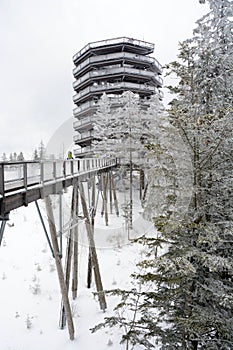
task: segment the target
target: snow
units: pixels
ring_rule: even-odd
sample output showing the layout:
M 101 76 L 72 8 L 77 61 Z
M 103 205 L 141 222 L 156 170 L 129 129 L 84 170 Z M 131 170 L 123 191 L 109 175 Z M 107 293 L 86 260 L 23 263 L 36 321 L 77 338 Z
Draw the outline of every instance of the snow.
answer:
M 107 303 L 108 307 L 105 313 L 100 310 L 98 300 L 94 298 L 95 285 L 93 281 L 90 289 L 86 289 L 86 281 L 88 250 L 85 238 L 85 231 L 81 229 L 82 223 L 80 223 L 79 258 L 79 272 L 78 297 L 74 301 L 70 295 L 71 306 L 75 327 L 75 340 L 70 342 L 67 327 L 63 330 L 59 329 L 59 322 L 61 299 L 60 289 L 54 262 L 34 203 L 31 203 L 27 208 L 22 207 L 10 213 L 10 219 L 7 223 L 0 251 L 0 279 L 1 301 L 0 334 L 0 350 L 42 350 L 70 350 L 79 349 L 91 350 L 124 349 L 125 345 L 119 345 L 121 335 L 119 330 L 107 328 L 91 334 L 90 328 L 103 321 L 105 316 L 110 316 L 117 301 L 116 297 L 107 297 Z M 100 269 L 104 289 L 125 288 L 130 284 L 129 276 L 134 270 L 135 265 L 140 255 L 140 248 L 134 243 L 128 242 L 128 234 L 125 229 L 123 217 L 117 218 L 115 214 L 111 214 L 109 227 L 105 226 L 101 217 L 97 220 L 95 236 Z M 143 220 L 140 214 L 135 212 L 134 219 L 134 226 L 137 227 L 136 236 L 151 230 L 151 224 Z M 43 202 L 39 201 L 40 206 L 43 213 Z M 63 243 L 65 247 L 66 238 Z

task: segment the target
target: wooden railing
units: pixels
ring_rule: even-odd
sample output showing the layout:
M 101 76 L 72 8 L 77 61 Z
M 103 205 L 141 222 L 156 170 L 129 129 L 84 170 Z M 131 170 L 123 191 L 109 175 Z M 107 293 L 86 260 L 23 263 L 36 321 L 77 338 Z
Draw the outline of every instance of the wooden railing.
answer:
M 61 160 L 47 161 L 29 161 L 7 162 L 0 162 L 0 197 L 3 197 L 11 192 L 22 190 L 26 191 L 30 187 L 42 187 L 50 182 L 57 182 L 76 177 L 86 173 L 96 171 L 117 165 L 118 161 L 114 158 L 86 158 L 84 159 Z

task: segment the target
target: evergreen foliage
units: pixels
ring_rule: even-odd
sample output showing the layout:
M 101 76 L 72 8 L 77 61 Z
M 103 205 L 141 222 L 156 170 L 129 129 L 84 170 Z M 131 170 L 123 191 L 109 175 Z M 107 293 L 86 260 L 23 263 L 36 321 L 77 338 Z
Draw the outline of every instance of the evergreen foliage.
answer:
M 3 162 L 7 161 L 7 157 L 5 152 L 3 152 L 2 156 L 2 160 Z
M 162 109 L 162 105 L 158 95 L 152 95 L 151 100 L 144 100 L 140 99 L 139 95 L 129 91 L 127 91 L 118 96 L 109 96 L 104 93 L 100 100 L 98 109 L 95 116 L 94 133 L 95 143 L 94 141 L 95 154 L 101 153 L 107 156 L 112 156 L 121 158 L 122 161 L 129 164 L 130 157 L 132 157 L 133 163 L 137 165 L 144 164 L 146 151 L 145 145 L 150 143 L 153 137 L 153 130 L 155 130 L 156 117 L 158 112 Z M 153 114 L 151 113 L 147 115 L 145 112 L 153 102 Z
M 17 157 L 18 162 L 19 161 L 23 161 L 24 159 L 23 151 L 22 153 L 21 151 Z
M 33 160 L 35 160 L 35 161 L 39 160 L 39 157 L 37 149 L 35 149 L 33 153 Z
M 192 185 L 193 192 L 190 202 L 182 216 L 177 214 L 181 208 L 174 200 L 177 196 L 176 185 L 178 180 L 176 162 L 172 162 L 174 153 L 167 144 L 160 141 L 167 137 L 164 124 L 157 125 L 161 137 L 155 138 L 153 144 L 147 146 L 156 159 L 163 157 L 162 169 L 166 169 L 171 178 L 167 183 L 158 184 L 158 189 L 170 183 L 172 191 L 159 212 L 153 202 L 157 199 L 150 197 L 145 205 L 154 207 L 154 223 L 158 233 L 157 237 L 143 237 L 137 241 L 145 245 L 145 259 L 138 264 L 140 271 L 133 274 L 133 289 L 128 291 L 111 291 L 122 298 L 116 309 L 115 316 L 106 318 L 106 322 L 96 327 L 117 326 L 124 329 L 122 340 L 128 345 L 140 344 L 146 349 L 157 347 L 159 349 L 191 349 L 231 350 L 233 346 L 233 229 L 232 225 L 233 213 L 232 205 L 233 193 L 232 157 L 233 153 L 232 127 L 233 123 L 232 109 L 233 87 L 233 53 L 232 26 L 233 4 L 231 0 L 208 0 L 210 12 L 200 20 L 192 38 L 180 44 L 179 60 L 168 65 L 169 73 L 175 74 L 179 80 L 177 86 L 169 88 L 175 95 L 168 112 L 168 120 L 179 132 L 188 151 L 193 170 Z M 129 312 L 133 318 L 127 318 Z M 168 203 L 172 201 L 173 207 Z M 172 176 L 169 169 L 173 170 Z

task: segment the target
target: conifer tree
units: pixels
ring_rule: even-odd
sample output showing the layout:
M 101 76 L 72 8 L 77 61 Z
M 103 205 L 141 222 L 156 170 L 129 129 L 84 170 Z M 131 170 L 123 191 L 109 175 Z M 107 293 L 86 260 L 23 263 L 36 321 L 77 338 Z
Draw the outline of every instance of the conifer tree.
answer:
M 153 302 L 158 308 L 157 332 L 163 349 L 173 348 L 192 349 L 231 349 L 233 345 L 232 326 L 233 296 L 232 269 L 233 265 L 232 198 L 232 173 L 230 160 L 233 152 L 232 129 L 232 69 L 233 65 L 232 36 L 232 24 L 229 19 L 232 14 L 232 1 L 215 1 L 209 0 L 211 12 L 199 20 L 193 38 L 182 43 L 180 48 L 179 61 L 171 63 L 168 68 L 179 78 L 179 84 L 171 89 L 177 96 L 172 102 L 169 113 L 170 121 L 179 131 L 190 153 L 193 171 L 193 195 L 186 215 L 181 219 L 164 212 L 153 220 L 160 236 L 156 239 L 148 242 L 148 255 L 152 257 L 141 263 L 149 272 L 137 277 L 144 283 L 154 281 L 154 292 L 152 298 L 147 299 L 147 303 Z M 153 251 L 161 242 L 165 242 L 168 250 L 157 259 L 153 259 Z M 148 328 L 153 327 L 153 323 L 148 322 Z M 159 152 L 155 148 L 155 155 Z
M 168 70 L 177 76 L 178 84 L 170 89 L 176 94 L 169 108 L 169 122 L 178 130 L 189 153 L 193 171 L 192 194 L 187 211 L 181 216 L 177 215 L 177 207 L 167 211 L 167 206 L 154 213 L 154 223 L 158 233 L 158 237 L 142 238 L 138 241 L 146 245 L 145 259 L 139 263 L 141 270 L 132 277 L 142 289 L 137 289 L 141 300 L 137 310 L 139 316 L 134 323 L 133 332 L 127 334 L 132 344 L 140 344 L 149 349 L 156 346 L 160 349 L 183 349 L 196 350 L 200 349 L 223 350 L 231 350 L 233 346 L 233 231 L 232 223 L 233 215 L 232 201 L 233 197 L 232 157 L 233 151 L 232 129 L 233 121 L 232 109 L 233 55 L 232 26 L 233 4 L 231 0 L 208 0 L 210 12 L 200 20 L 192 38 L 181 43 L 179 54 L 179 60 L 168 65 Z M 168 147 L 163 144 L 164 166 L 171 165 L 172 150 L 168 151 Z M 150 148 L 155 157 L 159 156 L 161 142 L 156 141 Z M 107 318 L 105 322 L 111 326 L 120 325 L 120 320 L 117 316 L 113 319 Z M 118 305 L 117 309 L 128 306 L 124 303 Z M 164 134 L 164 128 L 160 128 L 160 132 Z M 133 297 L 133 289 L 128 294 Z M 149 341 L 143 344 L 142 339 Z M 146 205 L 151 205 L 151 199 Z
M 17 157 L 18 162 L 19 161 L 23 161 L 24 160 L 24 156 L 22 152 L 22 150 Z
M 145 149 L 144 145 L 148 142 L 151 133 L 150 128 L 152 121 L 145 117 L 145 110 L 150 102 L 146 101 L 142 101 L 139 97 L 139 95 L 129 91 L 125 91 L 122 95 L 110 97 L 104 93 L 99 102 L 99 107 L 95 115 L 94 136 L 96 140 L 95 145 L 95 152 L 98 153 L 98 151 L 107 155 L 112 155 L 121 158 L 125 163 L 129 163 L 130 153 L 135 164 L 142 163 L 145 153 Z M 157 102 L 161 109 L 161 103 L 158 98 L 159 97 L 154 97 L 154 101 L 157 98 Z
M 17 159 L 17 153 L 15 151 L 13 154 L 13 161 L 16 161 Z
M 45 148 L 43 141 L 41 139 L 41 143 L 40 141 L 38 152 L 40 153 L 38 155 L 40 160 L 46 159 L 45 158 L 46 155 Z
M 39 157 L 37 149 L 35 148 L 34 152 L 33 153 L 33 160 L 37 160 L 35 161 L 39 160 Z
M 158 95 L 152 95 L 150 99 L 141 99 L 139 95 L 127 90 L 122 95 L 108 97 L 105 93 L 100 100 L 98 109 L 95 116 L 94 135 L 94 146 L 96 155 L 103 154 L 107 156 L 113 156 L 121 159 L 121 167 L 119 171 L 123 184 L 123 188 L 129 187 L 129 199 L 124 205 L 125 216 L 129 221 L 129 228 L 132 229 L 133 203 L 133 171 L 136 170 L 142 172 L 147 171 L 150 165 L 146 157 L 146 145 L 150 143 L 155 136 L 156 120 L 158 112 L 162 109 L 162 105 Z M 141 192 L 143 186 L 140 181 Z M 129 170 L 129 176 L 125 176 Z
M 7 161 L 7 157 L 5 151 L 2 155 L 2 161 Z

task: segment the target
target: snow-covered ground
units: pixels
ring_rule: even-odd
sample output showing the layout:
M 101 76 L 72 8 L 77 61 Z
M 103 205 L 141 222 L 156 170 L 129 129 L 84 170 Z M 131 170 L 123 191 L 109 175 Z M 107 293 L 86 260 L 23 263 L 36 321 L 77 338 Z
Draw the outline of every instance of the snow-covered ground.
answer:
M 77 350 L 94 350 L 125 349 L 125 345 L 119 345 L 120 333 L 119 329 L 104 329 L 92 334 L 89 329 L 103 321 L 105 316 L 110 316 L 117 301 L 116 297 L 107 297 L 107 303 L 108 307 L 105 313 L 100 310 L 98 302 L 94 297 L 95 285 L 93 280 L 91 289 L 86 289 L 86 281 L 88 250 L 85 237 L 85 231 L 80 223 L 79 254 L 79 270 L 78 297 L 74 302 L 70 296 L 75 328 L 75 340 L 70 342 L 67 328 L 60 330 L 58 325 L 60 312 L 61 296 L 54 260 L 49 249 L 35 205 L 31 203 L 27 208 L 22 207 L 10 213 L 10 221 L 7 223 L 0 251 L 0 285 L 1 305 L 0 328 L 0 350 L 7 350 Z M 103 218 L 97 216 L 95 236 L 100 269 L 104 289 L 125 288 L 130 285 L 129 275 L 133 272 L 140 253 L 139 247 L 128 241 L 128 233 L 125 228 L 123 216 L 117 219 L 114 213 L 110 217 L 110 223 L 108 227 L 104 226 Z M 134 214 L 134 226 L 138 230 L 133 236 L 145 233 L 152 229 L 151 225 L 142 219 L 137 209 Z M 40 205 L 43 209 L 43 202 L 39 201 Z

